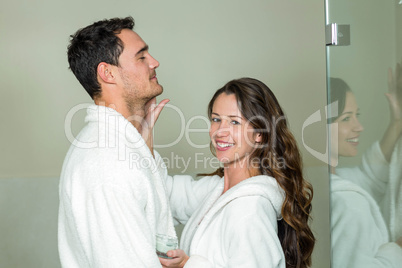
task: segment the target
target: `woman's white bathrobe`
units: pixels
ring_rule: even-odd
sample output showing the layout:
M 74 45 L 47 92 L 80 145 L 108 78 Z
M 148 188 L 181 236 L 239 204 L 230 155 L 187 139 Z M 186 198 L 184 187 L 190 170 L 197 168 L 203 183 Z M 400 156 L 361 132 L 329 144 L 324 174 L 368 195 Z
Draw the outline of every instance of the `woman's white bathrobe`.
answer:
M 393 268 L 401 267 L 402 261 L 402 248 L 395 243 L 390 242 L 387 228 L 382 214 L 378 205 L 382 198 L 386 189 L 388 165 L 377 142 L 364 155 L 361 167 L 338 169 L 336 174 L 331 174 L 331 222 L 332 268 Z
M 182 234 L 180 246 L 190 257 L 185 266 L 191 268 L 198 267 L 202 268 L 215 267 L 265 267 L 285 267 L 284 254 L 277 233 L 277 221 L 281 219 L 281 210 L 284 199 L 284 193 L 274 178 L 267 176 L 258 176 L 247 179 L 234 186 L 223 194 L 224 180 L 217 176 L 205 177 L 196 182 L 185 176 L 177 176 L 168 179 L 167 186 L 170 196 L 172 211 L 174 217 L 182 222 L 192 214 L 185 227 Z M 206 191 L 211 193 L 205 195 Z
M 402 237 L 402 136 L 398 141 L 392 154 L 390 166 L 389 181 L 386 194 L 381 206 L 381 210 L 383 213 L 390 232 L 390 236 L 393 241 L 395 241 L 401 237 Z
M 58 240 L 60 259 L 63 267 L 72 268 L 85 268 L 83 267 L 106 268 L 161 267 L 159 260 L 155 252 L 155 235 L 158 233 L 176 236 L 174 228 L 163 178 L 167 171 L 161 164 L 161 157 L 155 152 L 155 160 L 138 132 L 131 123 L 114 110 L 101 106 L 91 105 L 87 110 L 86 125 L 76 138 L 67 155 L 64 163 L 60 181 L 60 198 Z

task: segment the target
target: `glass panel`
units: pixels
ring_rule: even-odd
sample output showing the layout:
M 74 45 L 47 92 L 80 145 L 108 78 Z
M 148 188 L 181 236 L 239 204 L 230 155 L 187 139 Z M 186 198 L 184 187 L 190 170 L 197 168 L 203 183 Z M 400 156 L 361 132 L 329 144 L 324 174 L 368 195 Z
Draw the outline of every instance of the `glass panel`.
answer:
M 350 46 L 327 46 L 327 69 L 329 113 L 331 180 L 331 225 L 332 267 L 401 267 L 402 259 L 402 225 L 402 150 L 401 131 L 402 75 L 396 64 L 401 63 L 402 49 L 402 5 L 400 0 L 330 0 L 326 3 L 327 13 L 327 24 L 332 23 L 350 25 Z

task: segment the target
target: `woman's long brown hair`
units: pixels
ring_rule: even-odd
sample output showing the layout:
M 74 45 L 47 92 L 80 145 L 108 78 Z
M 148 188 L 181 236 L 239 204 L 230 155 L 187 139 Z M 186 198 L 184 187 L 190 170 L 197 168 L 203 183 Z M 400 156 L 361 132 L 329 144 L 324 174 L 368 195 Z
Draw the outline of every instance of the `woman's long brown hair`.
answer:
M 303 178 L 301 156 L 295 139 L 288 127 L 286 118 L 276 98 L 270 89 L 261 81 L 251 78 L 241 78 L 229 82 L 215 93 L 208 106 L 208 114 L 211 119 L 212 109 L 215 101 L 220 94 L 225 93 L 229 95 L 233 93 L 236 97 L 239 109 L 244 117 L 254 129 L 255 133 L 261 133 L 262 140 L 252 154 L 250 159 L 258 159 L 260 173 L 274 177 L 285 193 L 285 198 L 281 211 L 283 219 L 278 222 L 278 234 L 285 256 L 287 268 L 302 268 L 311 266 L 311 257 L 315 242 L 314 236 L 309 226 L 310 213 L 312 208 L 311 203 L 313 196 L 313 187 Z M 223 167 L 211 174 L 223 176 Z

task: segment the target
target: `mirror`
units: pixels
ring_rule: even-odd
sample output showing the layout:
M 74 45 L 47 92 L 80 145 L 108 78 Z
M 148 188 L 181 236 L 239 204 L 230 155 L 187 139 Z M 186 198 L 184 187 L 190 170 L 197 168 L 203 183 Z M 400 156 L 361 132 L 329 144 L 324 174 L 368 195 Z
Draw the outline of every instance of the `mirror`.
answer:
M 401 63 L 402 51 L 401 47 L 402 33 L 402 5 L 397 1 L 327 0 L 327 24 L 350 25 L 350 45 L 327 46 L 327 67 L 328 101 L 331 113 L 328 120 L 330 132 L 331 194 L 331 227 L 332 267 L 400 267 L 402 252 L 402 182 L 402 142 L 401 138 L 402 126 L 402 77 L 401 68 L 396 66 Z M 344 32 L 340 29 L 336 36 L 343 38 Z

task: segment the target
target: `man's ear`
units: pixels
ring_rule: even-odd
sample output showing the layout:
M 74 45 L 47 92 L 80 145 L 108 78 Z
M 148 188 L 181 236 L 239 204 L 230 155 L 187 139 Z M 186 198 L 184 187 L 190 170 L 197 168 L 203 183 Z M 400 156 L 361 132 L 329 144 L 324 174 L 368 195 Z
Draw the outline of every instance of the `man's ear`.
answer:
M 106 83 L 114 83 L 115 81 L 115 77 L 113 71 L 112 65 L 108 64 L 104 62 L 100 62 L 102 63 L 99 63 L 97 69 L 97 73 L 101 80 L 102 80 Z

